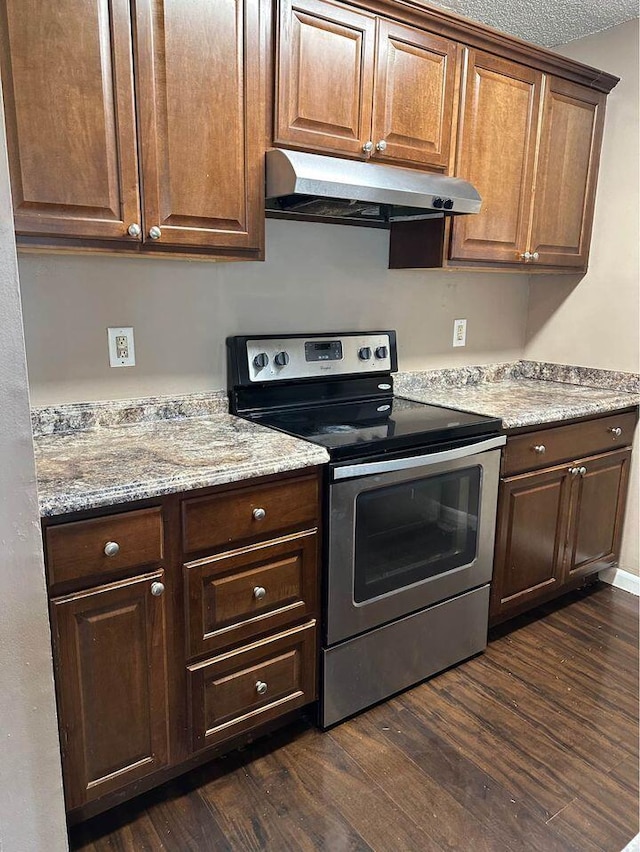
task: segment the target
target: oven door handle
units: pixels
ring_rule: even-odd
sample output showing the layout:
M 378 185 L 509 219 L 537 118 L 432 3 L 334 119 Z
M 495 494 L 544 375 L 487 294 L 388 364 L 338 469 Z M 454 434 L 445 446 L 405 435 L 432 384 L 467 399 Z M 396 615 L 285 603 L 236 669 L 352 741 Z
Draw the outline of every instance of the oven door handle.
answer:
M 506 436 L 502 435 L 466 446 L 441 452 L 410 457 L 348 465 L 335 468 L 333 474 L 333 481 L 357 477 L 430 466 L 471 456 L 506 445 Z

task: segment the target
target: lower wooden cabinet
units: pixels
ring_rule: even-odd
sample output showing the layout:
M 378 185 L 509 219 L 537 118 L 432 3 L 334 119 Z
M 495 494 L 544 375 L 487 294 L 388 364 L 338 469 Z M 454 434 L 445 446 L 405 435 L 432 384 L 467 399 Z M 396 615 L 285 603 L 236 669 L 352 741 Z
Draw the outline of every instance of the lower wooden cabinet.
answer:
M 628 484 L 631 448 L 626 447 L 567 461 L 545 468 L 503 477 L 500 486 L 494 568 L 489 620 L 495 624 L 560 594 L 585 576 L 615 565 L 619 555 Z M 608 417 L 509 438 L 503 461 L 503 467 L 517 466 L 527 444 L 559 453 L 564 445 L 569 453 L 571 444 L 561 433 L 565 430 L 576 446 L 583 447 L 590 441 L 595 445 L 602 444 L 601 434 L 608 430 L 611 442 L 617 439 Z M 625 414 L 626 440 L 630 443 L 637 415 Z
M 585 459 L 576 463 L 580 471 L 573 484 L 573 501 L 571 525 L 568 534 L 565 558 L 565 579 L 585 574 L 608 567 L 616 562 L 619 554 L 626 501 L 631 453 L 631 448 Z
M 568 516 L 570 483 L 565 465 L 559 468 L 509 478 L 501 482 L 498 513 L 499 521 L 496 543 L 491 605 L 491 615 L 503 614 L 530 603 L 534 605 L 540 595 L 560 586 L 563 580 L 563 558 Z
M 188 626 L 189 655 L 193 657 L 247 641 L 315 615 L 318 607 L 318 536 L 314 530 L 266 542 L 185 564 L 184 569 Z
M 316 699 L 319 601 L 318 567 L 320 495 L 318 470 L 148 500 L 126 511 L 121 507 L 45 521 L 44 533 L 66 805 L 71 823 L 92 816 L 266 731 Z M 262 508 L 256 521 L 253 509 Z
M 313 701 L 316 696 L 316 622 L 313 620 L 283 633 L 262 640 L 251 645 L 188 667 L 192 747 L 195 751 L 251 729 L 258 723 L 266 722 Z
M 168 758 L 167 639 L 164 603 L 164 571 L 151 573 L 52 600 L 51 613 L 66 803 L 71 810 L 114 791 L 166 765 Z

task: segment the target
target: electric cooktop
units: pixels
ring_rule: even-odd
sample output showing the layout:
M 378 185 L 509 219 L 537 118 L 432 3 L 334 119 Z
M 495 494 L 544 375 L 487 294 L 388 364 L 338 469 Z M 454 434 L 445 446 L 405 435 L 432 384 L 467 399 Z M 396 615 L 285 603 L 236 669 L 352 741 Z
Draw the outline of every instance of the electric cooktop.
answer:
M 392 372 L 397 370 L 396 336 L 393 331 L 308 335 L 233 337 L 227 340 L 228 354 L 230 411 L 242 417 L 324 446 L 334 460 L 417 450 L 432 452 L 498 434 L 503 426 L 499 419 L 394 397 Z

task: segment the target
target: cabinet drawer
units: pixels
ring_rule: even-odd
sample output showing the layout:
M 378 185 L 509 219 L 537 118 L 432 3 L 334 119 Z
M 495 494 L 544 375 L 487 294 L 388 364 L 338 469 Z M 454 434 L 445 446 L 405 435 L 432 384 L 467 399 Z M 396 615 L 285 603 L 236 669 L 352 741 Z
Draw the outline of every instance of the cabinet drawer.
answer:
M 252 546 L 185 565 L 186 598 L 188 602 L 188 631 L 190 656 L 216 651 L 223 647 L 248 641 L 261 634 L 283 628 L 317 614 L 317 532 L 310 531 L 301 535 L 291 536 L 260 545 Z
M 316 696 L 316 621 L 312 620 L 306 624 L 224 655 L 188 667 L 192 747 L 196 750 L 224 741 L 315 700 Z
M 216 549 L 232 543 L 265 537 L 292 529 L 316 525 L 318 514 L 318 482 L 315 476 L 302 479 L 276 482 L 211 496 L 186 500 L 182 503 L 182 516 L 184 552 L 191 553 L 208 549 Z
M 50 585 L 97 575 L 103 575 L 157 563 L 163 559 L 163 531 L 162 510 L 158 507 L 54 526 L 46 528 L 47 562 Z M 104 550 L 109 542 L 113 546 Z
M 637 415 L 633 412 L 598 418 L 580 423 L 543 429 L 509 438 L 504 452 L 503 475 L 510 475 L 525 471 L 551 466 L 558 463 L 602 452 L 631 444 Z M 621 433 L 618 437 L 612 430 L 620 429 Z M 544 447 L 543 453 L 535 449 Z

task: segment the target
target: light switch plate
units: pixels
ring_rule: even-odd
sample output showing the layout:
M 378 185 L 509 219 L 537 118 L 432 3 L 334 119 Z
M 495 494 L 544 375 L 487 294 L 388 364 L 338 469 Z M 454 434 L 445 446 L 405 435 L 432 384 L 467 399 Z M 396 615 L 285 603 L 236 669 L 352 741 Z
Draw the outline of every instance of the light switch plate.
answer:
M 135 366 L 135 355 L 133 327 L 111 327 L 107 329 L 108 335 L 109 361 L 111 367 Z

